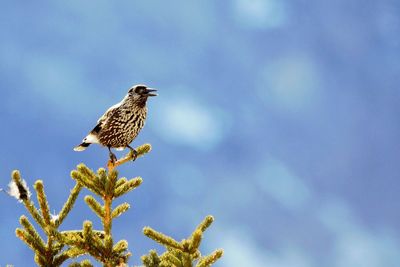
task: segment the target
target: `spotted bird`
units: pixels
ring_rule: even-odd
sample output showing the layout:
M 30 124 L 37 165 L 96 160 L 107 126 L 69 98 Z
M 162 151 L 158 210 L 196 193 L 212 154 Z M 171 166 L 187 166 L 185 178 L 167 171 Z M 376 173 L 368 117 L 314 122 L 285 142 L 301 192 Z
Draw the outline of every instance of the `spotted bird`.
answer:
M 99 144 L 108 148 L 110 160 L 114 163 L 117 159 L 115 155 L 110 149 L 113 148 L 120 150 L 128 148 L 132 151 L 135 160 L 137 153 L 129 144 L 136 138 L 140 131 L 144 126 L 147 114 L 147 109 L 146 104 L 148 97 L 157 96 L 155 92 L 156 90 L 143 85 L 136 85 L 130 88 L 126 96 L 118 103 L 109 108 L 97 122 L 97 124 L 89 134 L 83 139 L 82 143 L 74 148 L 75 151 L 83 151 L 91 144 Z

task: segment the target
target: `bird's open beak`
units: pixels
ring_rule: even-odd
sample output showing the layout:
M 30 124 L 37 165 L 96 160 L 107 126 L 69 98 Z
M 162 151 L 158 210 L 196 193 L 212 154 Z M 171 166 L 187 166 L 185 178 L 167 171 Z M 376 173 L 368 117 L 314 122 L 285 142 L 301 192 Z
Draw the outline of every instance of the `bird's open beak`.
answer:
M 156 93 L 152 93 L 157 91 L 158 90 L 151 88 L 147 88 L 145 92 L 145 95 L 148 96 L 155 96 L 159 95 Z

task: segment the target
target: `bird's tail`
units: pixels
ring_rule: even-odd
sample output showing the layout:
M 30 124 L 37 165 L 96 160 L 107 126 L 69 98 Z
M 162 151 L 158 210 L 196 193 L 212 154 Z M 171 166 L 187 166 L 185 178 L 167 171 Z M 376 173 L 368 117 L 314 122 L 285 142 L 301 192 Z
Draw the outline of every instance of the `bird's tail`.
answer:
M 84 151 L 90 144 L 91 143 L 82 142 L 81 144 L 75 147 L 74 146 L 74 151 Z

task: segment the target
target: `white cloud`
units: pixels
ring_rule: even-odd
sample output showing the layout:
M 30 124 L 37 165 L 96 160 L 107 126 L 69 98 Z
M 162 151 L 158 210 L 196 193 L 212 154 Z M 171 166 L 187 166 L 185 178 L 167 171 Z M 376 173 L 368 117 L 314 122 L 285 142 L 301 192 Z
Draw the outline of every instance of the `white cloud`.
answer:
M 332 259 L 332 266 L 337 267 L 359 266 L 368 267 L 375 267 L 379 266 L 392 267 L 398 267 L 400 262 L 400 245 L 398 241 L 389 231 L 375 230 L 368 229 L 355 215 L 346 203 L 337 199 L 330 199 L 329 202 L 322 206 L 317 216 L 320 220 L 331 232 L 334 236 L 334 243 L 333 250 L 331 255 Z
M 318 95 L 318 88 L 320 85 L 320 80 L 317 67 L 312 61 L 312 60 L 304 56 L 287 56 L 287 57 L 277 60 L 269 62 L 261 72 L 258 80 L 257 89 L 259 95 L 268 106 L 277 108 L 278 109 L 292 112 L 304 110 L 314 103 Z
M 238 23 L 250 28 L 258 28 L 263 29 L 280 27 L 286 23 L 288 19 L 287 10 L 285 4 L 283 0 L 236 0 L 234 3 L 234 12 Z
M 268 249 L 264 248 L 253 239 L 251 235 L 255 233 L 242 229 L 234 229 L 224 226 L 223 229 L 216 230 L 220 235 L 217 242 L 223 247 L 225 252 L 220 264 L 227 267 L 240 266 L 263 267 L 263 266 L 274 267 L 310 267 L 314 266 L 309 256 L 301 248 L 297 247 L 283 246 L 278 249 L 274 248 Z
M 312 197 L 312 191 L 306 183 L 287 168 L 284 163 L 277 160 L 267 160 L 263 165 L 262 169 L 257 173 L 257 181 L 259 188 L 275 200 L 285 207 L 291 209 L 295 209 L 303 207 Z
M 155 132 L 161 135 L 165 140 L 179 144 L 191 146 L 202 150 L 212 148 L 220 142 L 225 134 L 228 126 L 229 126 L 229 120 L 226 120 L 226 116 L 222 111 L 217 108 L 201 104 L 193 98 L 187 97 L 177 97 L 165 98 L 166 97 L 158 99 L 158 103 L 155 107 L 157 114 L 154 116 L 158 122 L 151 124 L 157 128 Z

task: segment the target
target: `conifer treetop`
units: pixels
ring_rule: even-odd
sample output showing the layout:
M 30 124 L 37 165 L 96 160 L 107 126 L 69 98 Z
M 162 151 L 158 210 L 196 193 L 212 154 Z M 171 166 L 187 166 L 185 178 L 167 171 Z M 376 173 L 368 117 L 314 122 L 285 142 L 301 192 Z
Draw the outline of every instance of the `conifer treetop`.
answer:
M 107 170 L 101 167 L 95 172 L 82 163 L 78 165 L 76 169 L 71 172 L 71 176 L 75 182 L 75 186 L 71 190 L 69 196 L 58 214 L 50 214 L 50 206 L 46 195 L 43 180 L 37 180 L 34 184 L 38 205 L 38 209 L 31 199 L 29 188 L 17 170 L 12 173 L 12 195 L 22 202 L 33 219 L 42 230 L 40 234 L 25 215 L 20 216 L 21 228 L 16 228 L 16 234 L 34 253 L 34 258 L 37 265 L 43 267 L 54 267 L 61 266 L 65 261 L 84 255 L 90 255 L 95 261 L 100 263 L 105 267 L 119 267 L 128 266 L 128 261 L 132 254 L 128 249 L 128 242 L 124 240 L 114 241 L 112 230 L 113 220 L 125 213 L 130 207 L 129 203 L 120 203 L 113 208 L 113 204 L 117 199 L 138 187 L 143 181 L 141 177 L 137 177 L 130 179 L 123 177 L 119 178 L 116 167 L 143 156 L 151 150 L 151 144 L 145 144 L 136 148 L 136 157 L 132 152 L 113 163 L 108 161 Z M 168 236 L 156 231 L 149 227 L 142 229 L 145 235 L 164 246 L 167 250 L 160 256 L 154 251 L 150 251 L 148 255 L 141 257 L 145 267 L 165 267 L 169 266 L 184 267 L 209 267 L 222 256 L 223 250 L 217 250 L 207 256 L 202 257 L 199 249 L 203 234 L 213 221 L 213 216 L 207 216 L 198 226 L 189 238 L 179 242 Z M 93 222 L 89 220 L 83 221 L 81 230 L 74 230 L 58 231 L 65 219 L 72 210 L 78 196 L 84 187 L 103 201 L 99 201 L 92 195 L 85 195 L 84 200 L 87 205 L 99 218 L 102 224 L 102 229 L 93 229 Z M 93 266 L 90 260 L 86 259 L 79 262 L 73 262 L 68 266 L 85 267 Z

